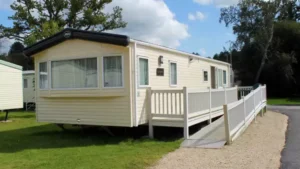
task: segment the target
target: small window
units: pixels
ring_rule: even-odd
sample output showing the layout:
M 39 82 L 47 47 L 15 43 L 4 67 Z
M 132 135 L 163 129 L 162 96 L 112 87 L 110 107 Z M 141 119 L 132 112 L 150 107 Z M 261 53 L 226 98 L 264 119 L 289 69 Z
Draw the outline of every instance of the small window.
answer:
M 47 62 L 43 62 L 39 64 L 39 83 L 40 89 L 48 89 L 48 75 Z
M 149 66 L 148 59 L 144 58 L 139 58 L 139 83 L 141 86 L 145 86 L 149 85 Z
M 226 72 L 227 71 L 223 70 L 223 84 L 227 84 L 227 79 Z
M 23 84 L 24 88 L 28 88 L 28 79 L 23 79 Z
M 170 62 L 170 85 L 177 85 L 177 64 L 173 62 Z
M 122 87 L 123 85 L 123 72 L 122 67 L 123 65 L 121 56 L 107 56 L 103 57 L 103 73 L 104 87 Z
M 203 78 L 206 83 L 208 80 L 208 71 L 203 71 Z

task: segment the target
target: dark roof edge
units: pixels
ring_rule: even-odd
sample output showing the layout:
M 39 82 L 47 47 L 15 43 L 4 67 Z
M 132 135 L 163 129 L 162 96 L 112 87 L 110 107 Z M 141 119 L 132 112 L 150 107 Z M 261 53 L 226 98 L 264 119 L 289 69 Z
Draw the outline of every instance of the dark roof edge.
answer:
M 88 31 L 74 29 L 70 28 L 67 28 L 57 33 L 52 36 L 38 42 L 30 46 L 26 47 L 23 51 L 25 55 L 30 56 L 48 48 L 49 48 L 59 43 L 69 39 L 80 39 L 99 42 L 121 46 L 128 46 L 130 42 L 130 38 L 128 36 L 116 34 Z

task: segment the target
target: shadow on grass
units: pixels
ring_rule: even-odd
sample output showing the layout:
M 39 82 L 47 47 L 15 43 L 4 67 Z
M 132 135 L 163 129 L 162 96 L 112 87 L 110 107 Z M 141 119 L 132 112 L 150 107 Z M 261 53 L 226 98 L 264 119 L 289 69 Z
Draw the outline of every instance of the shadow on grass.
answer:
M 148 127 L 130 128 L 111 128 L 111 130 L 116 136 L 109 136 L 106 132 L 95 127 L 93 128 L 85 129 L 70 127 L 64 131 L 59 128 L 53 124 L 45 124 L 47 125 L 35 126 L 31 127 L 5 131 L 0 132 L 1 139 L 0 140 L 0 153 L 10 153 L 22 151 L 28 149 L 40 149 L 59 148 L 63 148 L 82 147 L 96 145 L 114 145 L 122 143 L 127 144 L 132 144 L 137 145 L 141 143 L 148 142 L 173 142 L 180 139 L 182 133 L 182 129 L 172 128 L 156 128 L 156 140 L 151 140 L 143 137 L 148 134 L 147 131 Z

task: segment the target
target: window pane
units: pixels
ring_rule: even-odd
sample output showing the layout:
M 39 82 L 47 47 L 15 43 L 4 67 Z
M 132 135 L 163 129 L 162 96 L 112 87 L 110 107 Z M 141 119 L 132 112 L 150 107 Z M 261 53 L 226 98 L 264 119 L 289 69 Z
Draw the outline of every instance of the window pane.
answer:
M 52 88 L 94 88 L 98 86 L 97 73 L 97 59 L 95 58 L 90 58 L 86 59 L 67 60 L 61 61 L 53 61 L 51 65 L 52 81 Z
M 226 71 L 224 69 L 223 74 L 223 83 L 226 84 L 227 82 L 227 78 L 226 80 L 227 75 L 226 77 Z
M 204 77 L 204 81 L 208 81 L 208 72 L 206 71 L 205 70 L 203 75 Z
M 104 77 L 104 87 L 122 87 L 123 85 L 122 68 L 122 60 L 121 56 L 112 56 L 108 57 L 104 57 L 103 59 Z
M 174 63 L 169 64 L 171 65 L 171 85 L 176 85 L 177 83 L 177 65 L 178 64 Z
M 149 85 L 149 80 L 148 65 L 148 59 L 146 59 L 140 58 L 139 61 L 139 73 L 140 71 L 139 75 L 140 85 Z
M 47 89 L 48 87 L 48 73 L 47 66 L 47 62 L 42 62 L 44 63 L 40 63 L 39 68 L 39 79 L 40 89 Z
M 24 88 L 28 88 L 28 79 L 23 79 L 23 84 Z

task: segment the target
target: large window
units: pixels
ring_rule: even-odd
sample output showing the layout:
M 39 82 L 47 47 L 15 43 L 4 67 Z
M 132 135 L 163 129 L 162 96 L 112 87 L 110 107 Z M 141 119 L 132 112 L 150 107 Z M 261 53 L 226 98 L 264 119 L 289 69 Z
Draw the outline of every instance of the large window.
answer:
M 120 56 L 107 56 L 103 57 L 103 73 L 104 87 L 122 87 L 123 85 L 123 72 L 122 68 L 123 66 L 122 61 L 122 57 Z
M 227 71 L 223 70 L 223 84 L 227 84 L 227 79 L 226 72 Z
M 140 86 L 145 86 L 149 85 L 149 66 L 148 59 L 144 58 L 139 58 L 139 82 Z
M 175 86 L 173 85 L 177 85 L 177 64 L 173 62 L 170 62 L 170 85 Z
M 48 87 L 48 75 L 47 62 L 43 62 L 39 64 L 39 83 L 40 89 L 47 89 Z
M 97 68 L 97 58 L 88 58 L 84 59 L 67 60 L 59 61 L 53 61 L 51 64 L 51 72 L 52 78 L 51 80 L 53 89 L 80 88 L 94 88 L 98 87 Z

